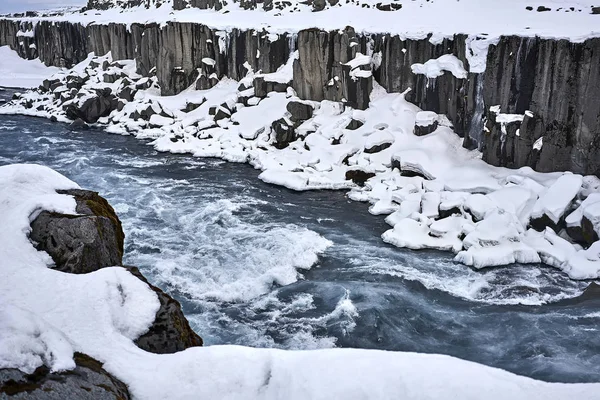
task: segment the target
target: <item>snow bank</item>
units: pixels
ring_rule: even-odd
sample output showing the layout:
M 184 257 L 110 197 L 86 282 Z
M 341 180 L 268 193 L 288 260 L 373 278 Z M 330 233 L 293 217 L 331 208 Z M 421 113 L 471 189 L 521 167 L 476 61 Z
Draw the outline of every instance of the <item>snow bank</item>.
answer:
M 480 399 L 483 392 L 491 399 L 524 399 L 563 400 L 573 398 L 593 398 L 600 388 L 600 384 L 572 384 L 546 383 L 448 356 L 368 350 L 338 349 L 311 351 L 288 351 L 230 346 L 193 348 L 174 354 L 151 354 L 140 349 L 132 342 L 152 323 L 158 304 L 156 296 L 146 285 L 122 268 L 108 268 L 84 275 L 72 275 L 48 269 L 49 256 L 34 249 L 27 237 L 31 216 L 42 209 L 67 213 L 75 213 L 75 200 L 69 196 L 56 194 L 55 189 L 77 188 L 76 184 L 48 168 L 34 165 L 0 166 L 0 223 L 3 228 L 0 233 L 0 317 L 0 368 L 19 368 L 27 373 L 44 362 L 56 371 L 73 368 L 72 354 L 74 350 L 87 354 L 103 362 L 105 369 L 127 384 L 133 396 L 139 399 L 190 399 L 194 398 L 231 399 L 371 399 L 402 397 L 406 399 L 445 399 L 452 396 L 462 399 Z
M 2 46 L 0 49 L 0 87 L 21 88 L 34 88 L 39 86 L 43 80 L 48 78 L 59 71 L 60 69 L 56 67 L 46 67 L 39 59 L 29 60 L 22 59 L 15 51 L 11 50 L 9 46 Z

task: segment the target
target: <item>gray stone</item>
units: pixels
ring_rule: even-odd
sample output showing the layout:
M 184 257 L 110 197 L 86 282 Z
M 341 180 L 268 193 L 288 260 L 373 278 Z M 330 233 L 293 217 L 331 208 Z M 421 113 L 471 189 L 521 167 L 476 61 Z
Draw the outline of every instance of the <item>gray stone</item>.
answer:
M 287 110 L 291 115 L 292 121 L 305 121 L 311 118 L 313 114 L 314 108 L 309 104 L 304 103 L 297 101 L 290 101 L 287 106 Z
M 54 268 L 63 272 L 74 273 L 88 273 L 106 267 L 122 264 L 123 246 L 124 236 L 120 222 L 114 211 L 107 201 L 95 192 L 80 190 L 71 190 L 62 192 L 74 196 L 77 203 L 77 215 L 66 215 L 43 211 L 32 223 L 31 240 L 35 242 L 38 250 L 46 251 L 51 256 L 55 263 Z
M 86 355 L 79 353 L 74 353 L 74 360 L 77 366 L 72 370 L 58 373 L 52 372 L 45 366 L 38 367 L 32 374 L 26 374 L 16 369 L 0 369 L 0 399 L 5 400 L 11 399 L 36 400 L 61 400 L 70 399 L 93 400 L 127 400 L 131 398 L 126 385 L 102 368 L 102 363 Z

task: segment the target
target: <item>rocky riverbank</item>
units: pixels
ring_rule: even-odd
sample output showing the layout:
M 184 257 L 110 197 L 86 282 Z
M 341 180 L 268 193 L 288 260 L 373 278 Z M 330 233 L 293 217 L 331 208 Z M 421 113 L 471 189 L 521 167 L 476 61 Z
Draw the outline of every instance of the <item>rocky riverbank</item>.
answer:
M 76 215 L 43 211 L 32 221 L 30 237 L 37 249 L 48 253 L 54 262 L 52 268 L 63 273 L 76 274 L 86 274 L 103 268 L 122 265 L 124 234 L 118 217 L 109 203 L 95 192 L 76 189 L 58 192 L 73 197 L 76 202 Z M 17 369 L 0 369 L 0 398 L 55 399 L 73 398 L 84 399 L 131 399 L 126 385 L 102 368 L 102 363 L 84 354 L 76 353 L 74 357 L 75 368 L 67 371 L 59 372 L 51 371 L 48 365 L 44 364 L 30 374 L 25 373 Z M 147 285 L 156 295 L 160 303 L 155 319 L 147 331 L 135 340 L 138 347 L 146 351 L 159 354 L 174 353 L 191 347 L 202 346 L 202 339 L 191 329 L 187 320 L 183 314 L 179 303 L 157 287 L 150 284 L 137 268 L 124 266 L 129 272 Z

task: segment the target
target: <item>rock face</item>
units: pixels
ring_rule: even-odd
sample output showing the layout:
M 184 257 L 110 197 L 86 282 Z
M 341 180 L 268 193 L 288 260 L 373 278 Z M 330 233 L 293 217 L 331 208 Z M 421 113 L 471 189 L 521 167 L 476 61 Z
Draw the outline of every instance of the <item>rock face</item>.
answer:
M 491 164 L 513 168 L 528 166 L 540 171 L 568 170 L 579 173 L 600 175 L 600 54 L 600 38 L 592 38 L 576 44 L 565 40 L 504 36 L 489 46 L 485 67 L 478 65 L 480 73 L 469 73 L 458 78 L 448 71 L 434 78 L 412 72 L 412 65 L 447 55 L 454 55 L 470 72 L 473 48 L 486 41 L 485 37 L 470 37 L 460 34 L 439 40 L 430 35 L 421 39 L 404 39 L 396 35 L 359 33 L 350 27 L 337 31 L 307 29 L 295 34 L 270 34 L 263 30 L 245 30 L 219 31 L 200 24 L 171 22 L 161 26 L 157 24 L 130 24 L 83 25 L 76 23 L 40 20 L 33 26 L 31 22 L 0 19 L 0 46 L 9 45 L 25 58 L 39 57 L 47 65 L 70 66 L 83 60 L 91 52 L 102 55 L 110 51 L 114 59 L 136 59 L 138 73 L 146 77 L 156 76 L 163 95 L 174 95 L 192 85 L 199 89 L 210 89 L 224 76 L 240 81 L 250 69 L 264 74 L 274 72 L 286 63 L 293 52 L 298 50 L 298 57 L 294 60 L 292 86 L 300 98 L 315 101 L 328 100 L 345 103 L 349 107 L 363 109 L 368 108 L 374 81 L 390 92 L 403 92 L 410 88 L 406 98 L 424 110 L 446 115 L 467 148 L 480 148 L 485 160 Z M 499 105 L 502 113 L 524 115 L 526 110 L 532 113 L 505 131 L 496 125 L 484 131 L 484 121 L 491 119 L 490 109 Z M 288 84 L 255 80 L 255 96 L 264 98 L 268 92 L 286 90 Z M 221 0 L 176 0 L 175 9 L 190 7 L 219 9 Z M 245 0 L 240 2 L 241 7 L 270 9 L 288 6 L 283 2 Z M 101 8 L 106 4 L 123 6 L 124 0 L 91 0 L 90 7 Z M 307 2 L 316 10 L 327 8 L 338 2 L 321 0 Z M 101 105 L 108 105 L 108 101 L 95 99 L 88 104 L 96 114 L 103 114 Z M 154 5 L 154 0 L 133 0 L 132 4 Z M 378 7 L 394 9 L 395 2 Z M 90 115 L 88 119 L 92 122 L 97 115 Z M 81 114 L 76 116 L 89 123 Z
M 80 190 L 60 191 L 74 197 L 77 204 L 76 211 L 81 215 L 65 215 L 46 212 L 42 212 L 32 223 L 31 239 L 37 243 L 37 248 L 47 252 L 55 262 L 54 269 L 64 272 L 78 274 L 91 272 L 106 267 L 122 265 L 124 236 L 120 221 L 110 204 L 95 192 Z M 191 328 L 181 310 L 180 304 L 158 288 L 150 285 L 136 267 L 126 267 L 134 275 L 148 284 L 158 297 L 160 304 L 155 320 L 148 332 L 137 339 L 136 344 L 146 351 L 157 353 L 171 353 L 191 347 L 203 345 L 202 340 Z
M 74 196 L 77 203 L 76 211 L 81 215 L 64 215 L 43 211 L 32 223 L 32 229 L 30 237 L 37 245 L 38 250 L 46 251 L 52 257 L 56 264 L 55 269 L 69 273 L 88 273 L 108 266 L 122 265 L 124 235 L 121 224 L 114 211 L 107 201 L 95 192 L 80 190 L 69 190 L 62 193 Z
M 501 38 L 498 44 L 490 48 L 485 76 L 484 97 L 486 106 L 500 105 L 503 113 L 522 114 L 530 110 L 533 116 L 525 116 L 522 124 L 518 125 L 519 135 L 507 134 L 503 146 L 485 146 L 484 159 L 491 164 L 512 167 L 529 166 L 543 172 L 566 170 L 586 174 L 600 174 L 600 106 L 597 100 L 600 96 L 600 38 L 589 39 L 581 43 L 572 43 L 568 41 L 509 36 Z M 543 146 L 538 150 L 533 145 L 543 137 Z
M 32 374 L 26 374 L 16 369 L 0 369 L 0 399 L 24 399 L 57 400 L 70 399 L 93 400 L 127 400 L 131 398 L 126 385 L 104 370 L 101 363 L 84 354 L 75 353 L 74 358 L 76 369 L 60 373 L 52 373 L 47 366 L 38 367 Z

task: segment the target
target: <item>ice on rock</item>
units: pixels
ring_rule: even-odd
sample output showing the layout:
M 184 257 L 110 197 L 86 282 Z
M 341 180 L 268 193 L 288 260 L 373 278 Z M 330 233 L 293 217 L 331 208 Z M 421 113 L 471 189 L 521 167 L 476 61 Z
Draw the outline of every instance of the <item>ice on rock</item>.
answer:
M 582 220 L 584 215 L 584 211 L 587 207 L 592 205 L 596 203 L 600 203 L 600 193 L 591 193 L 586 199 L 582 201 L 580 205 L 571 213 L 565 218 L 565 222 L 567 227 L 581 226 Z M 593 218 L 594 211 L 592 209 L 592 213 L 589 215 Z
M 462 244 L 458 236 L 461 231 L 450 231 L 446 232 L 436 231 L 436 233 L 443 233 L 437 237 L 430 234 L 430 229 L 427 223 L 427 218 L 423 217 L 418 220 L 407 218 L 403 219 L 393 226 L 395 227 L 383 233 L 382 238 L 385 242 L 398 246 L 415 250 L 422 249 L 435 249 L 456 252 L 462 248 Z
M 467 198 L 464 204 L 464 209 L 470 213 L 476 221 L 480 221 L 484 219 L 486 213 L 490 212 L 496 207 L 496 203 L 491 199 L 487 196 L 482 194 L 477 193 L 472 195 Z
M 466 235 L 463 241 L 464 250 L 458 253 L 455 260 L 464 264 L 479 268 L 517 263 L 537 263 L 541 261 L 537 252 L 532 248 L 520 240 L 523 233 L 522 226 L 515 216 L 502 210 L 496 210 L 486 214 L 485 219 L 476 223 L 474 229 Z
M 539 232 L 532 229 L 529 229 L 524 236 L 523 239 L 526 244 L 535 249 L 544 263 L 563 270 L 569 275 L 569 269 L 565 265 L 565 264 L 571 255 L 577 252 L 577 250 L 574 245 L 559 236 L 550 228 L 546 228 L 543 232 Z
M 571 253 L 566 262 L 562 268 L 572 279 L 597 279 L 600 275 L 600 240 L 591 245 L 588 249 Z
M 412 72 L 416 74 L 420 74 L 424 75 L 428 78 L 436 78 L 443 75 L 447 71 L 452 73 L 457 79 L 466 79 L 467 75 L 467 72 L 462 61 L 455 56 L 450 54 L 446 54 L 436 59 L 431 59 L 423 64 L 418 63 L 411 66 Z
M 439 215 L 439 207 L 441 200 L 441 195 L 437 192 L 427 192 L 422 195 L 422 199 L 421 204 L 422 214 L 428 218 L 437 218 Z
M 428 111 L 422 111 L 417 113 L 415 121 L 415 124 L 419 126 L 429 126 L 431 125 L 438 120 L 438 114 L 434 112 Z
M 558 178 L 538 200 L 535 204 L 531 216 L 533 218 L 542 218 L 544 214 L 553 222 L 557 224 L 567 210 L 573 200 L 577 195 L 582 185 L 583 181 L 582 175 L 569 174 L 565 174 Z
M 499 208 L 518 217 L 520 222 L 524 225 L 528 223 L 533 208 L 538 198 L 537 194 L 526 188 L 515 186 L 509 186 L 487 194 L 486 197 L 492 201 L 495 207 Z

